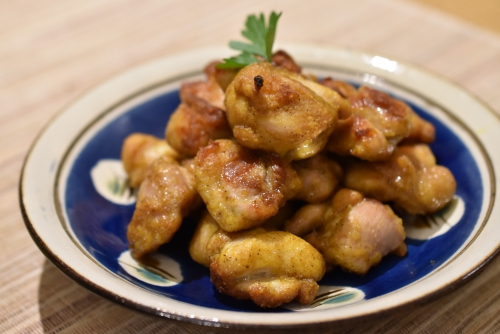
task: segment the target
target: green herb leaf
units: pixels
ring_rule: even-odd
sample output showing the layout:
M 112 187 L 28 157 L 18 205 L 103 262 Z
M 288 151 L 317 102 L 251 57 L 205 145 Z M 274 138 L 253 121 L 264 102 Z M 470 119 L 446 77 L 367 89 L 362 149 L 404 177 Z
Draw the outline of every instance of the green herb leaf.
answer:
M 282 13 L 276 13 L 273 11 L 270 16 L 268 24 L 266 28 L 265 16 L 261 13 L 259 17 L 253 15 L 248 16 L 245 25 L 245 29 L 241 32 L 244 37 L 248 39 L 251 43 L 248 43 L 236 41 L 230 41 L 229 45 L 232 49 L 243 52 L 239 55 L 234 57 L 223 59 L 225 61 L 217 65 L 217 68 L 224 69 L 238 69 L 246 66 L 252 63 L 262 60 L 271 61 L 272 57 L 272 49 L 276 33 L 277 23 Z

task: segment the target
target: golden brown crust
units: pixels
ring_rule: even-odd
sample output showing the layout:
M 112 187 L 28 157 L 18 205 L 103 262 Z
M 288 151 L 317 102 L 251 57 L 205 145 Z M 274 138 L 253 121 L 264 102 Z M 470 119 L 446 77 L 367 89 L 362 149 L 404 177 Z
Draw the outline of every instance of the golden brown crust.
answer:
M 429 147 L 425 144 L 398 147 L 389 160 L 384 162 L 371 163 L 356 161 L 345 166 L 345 186 L 357 190 L 368 196 L 384 202 L 393 202 L 410 214 L 425 214 L 434 212 L 444 207 L 452 198 L 456 190 L 456 182 L 452 174 L 446 167 L 436 165 L 435 157 Z
M 298 236 L 302 237 L 311 232 L 315 229 L 320 227 L 324 222 L 324 216 L 330 204 L 329 201 L 321 203 L 313 204 L 309 204 L 305 205 L 298 210 L 290 219 L 285 222 L 284 230 Z
M 422 119 L 404 102 L 393 98 L 384 92 L 364 86 L 357 90 L 346 82 L 325 78 L 321 83 L 345 97 L 350 102 L 350 109 L 342 108 L 339 113 L 339 120 L 336 131 L 331 135 L 326 146 L 328 150 L 340 155 L 349 155 L 370 161 L 384 161 L 389 159 L 397 145 L 403 141 L 410 142 L 431 142 L 434 138 L 434 128 L 432 124 Z
M 199 151 L 195 159 L 195 166 L 196 188 L 207 206 L 208 210 L 212 216 L 224 230 L 232 232 L 259 225 L 269 218 L 275 215 L 284 204 L 297 193 L 301 186 L 300 180 L 288 162 L 274 154 L 260 153 L 248 149 L 231 140 L 216 140 Z
M 214 249 L 210 264 L 211 280 L 219 292 L 232 296 L 238 299 L 250 299 L 261 307 L 276 307 L 295 299 L 300 303 L 306 304 L 312 302 L 318 290 L 317 281 L 321 279 L 325 271 L 325 265 L 322 256 L 310 245 L 303 240 L 289 233 L 280 231 L 266 232 L 263 228 L 252 231 L 229 234 L 222 231 L 216 232 L 209 242 L 208 249 Z
M 272 56 L 272 61 L 273 65 L 284 68 L 289 71 L 292 72 L 299 74 L 301 73 L 302 69 L 293 59 L 288 53 L 282 50 L 277 50 Z
M 390 207 L 372 199 L 365 198 L 361 193 L 348 189 L 342 189 L 334 196 L 330 208 L 325 212 L 324 223 L 321 227 L 304 238 L 321 252 L 325 259 L 326 263 L 333 266 L 337 265 L 348 271 L 363 275 L 373 266 L 377 265 L 381 261 L 382 257 L 392 252 L 396 252 L 400 255 L 404 255 L 406 248 L 400 244 L 404 244 L 405 234 L 401 219 L 395 215 Z
M 212 236 L 219 228 L 217 222 L 211 217 L 209 213 L 205 210 L 202 215 L 199 221 L 189 245 L 189 253 L 192 259 L 196 262 L 208 267 L 210 263 L 210 258 L 207 252 L 207 246 L 208 242 Z
M 179 158 L 179 154 L 164 140 L 150 135 L 139 133 L 133 133 L 126 138 L 123 144 L 121 154 L 121 159 L 125 170 L 129 176 L 129 185 L 132 187 L 138 187 L 145 177 L 149 166 L 158 158 L 162 156 L 166 156 L 174 160 Z
M 374 161 L 387 160 L 391 155 L 394 149 L 394 145 L 389 142 L 381 131 L 374 126 L 364 117 L 356 115 L 351 115 L 350 117 L 338 121 L 337 127 L 333 134 L 329 137 L 326 147 L 328 151 L 341 155 L 346 156 L 350 155 L 368 161 Z
M 140 258 L 149 253 L 153 252 L 161 245 L 168 242 L 179 228 L 184 217 L 189 213 L 190 209 L 198 203 L 198 195 L 194 187 L 194 176 L 176 162 L 164 157 L 159 157 L 150 167 L 146 177 L 139 190 L 135 211 L 127 230 L 127 236 L 132 254 L 136 258 Z
M 209 80 L 212 80 L 216 82 L 225 93 L 227 87 L 232 81 L 236 75 L 238 71 L 237 69 L 222 69 L 215 67 L 222 62 L 218 60 L 210 63 L 205 67 L 204 72 Z
M 171 117 L 167 125 L 165 135 L 168 143 L 181 154 L 186 157 L 194 157 L 200 147 L 206 146 L 211 139 L 230 138 L 232 134 L 227 121 L 223 103 L 224 95 L 219 86 L 213 81 L 210 80 L 206 82 L 194 82 L 183 84 L 180 91 L 181 103 Z
M 323 154 L 318 154 L 310 158 L 293 162 L 292 165 L 302 182 L 302 187 L 298 194 L 294 198 L 300 200 L 310 203 L 319 203 L 324 201 L 331 197 L 340 181 L 342 174 L 342 169 L 338 163 L 330 159 Z
M 323 148 L 329 135 L 333 131 L 337 117 L 338 105 L 331 104 L 300 82 L 290 77 L 295 74 L 284 69 L 275 67 L 268 63 L 261 62 L 248 65 L 240 71 L 227 89 L 225 102 L 228 121 L 238 142 L 247 147 L 270 152 L 293 159 L 301 159 L 309 157 L 315 154 Z M 263 83 L 261 87 L 255 83 L 255 78 L 260 76 Z M 311 85 L 322 86 L 311 81 Z

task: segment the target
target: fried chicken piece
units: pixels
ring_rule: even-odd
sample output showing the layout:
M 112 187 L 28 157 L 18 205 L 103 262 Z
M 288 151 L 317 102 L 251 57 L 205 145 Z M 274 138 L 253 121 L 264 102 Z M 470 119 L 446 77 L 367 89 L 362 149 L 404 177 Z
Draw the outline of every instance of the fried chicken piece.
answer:
M 384 256 L 392 252 L 402 256 L 406 254 L 405 233 L 401 219 L 395 215 L 390 207 L 375 200 L 363 197 L 361 193 L 348 189 L 341 189 L 334 197 L 324 217 L 325 222 L 322 226 L 305 237 L 305 240 L 315 247 L 324 257 L 327 265 L 332 266 L 338 265 L 345 270 L 361 275 L 366 274 L 370 268 L 378 264 Z
M 377 128 L 382 129 L 387 139 L 392 143 L 398 143 L 404 139 L 406 139 L 414 142 L 429 143 L 433 141 L 435 137 L 435 131 L 434 126 L 417 115 L 407 104 L 400 100 L 391 97 L 386 93 L 363 86 L 358 91 L 358 96 L 350 98 L 351 105 L 357 114 L 363 115 L 373 123 Z
M 409 144 L 412 143 L 414 144 L 417 143 L 430 143 L 434 141 L 435 137 L 435 129 L 433 125 L 429 122 L 423 119 L 414 112 L 413 113 L 411 123 L 411 129 L 410 134 L 402 141 Z
M 335 91 L 319 83 L 316 77 L 309 75 L 300 75 L 294 72 L 289 71 L 285 69 L 277 67 L 279 68 L 275 69 L 281 74 L 299 82 L 311 90 L 326 101 L 326 102 L 335 107 L 338 111 L 337 119 L 343 114 L 351 114 L 352 112 L 350 102 Z
M 165 135 L 168 143 L 182 155 L 188 157 L 194 157 L 200 147 L 206 146 L 209 140 L 213 139 L 228 138 L 232 137 L 232 133 L 229 127 L 224 110 L 224 93 L 217 83 L 213 80 L 209 80 L 205 82 L 200 81 L 183 84 L 180 91 L 181 103 L 171 116 L 166 128 Z
M 289 71 L 292 72 L 299 74 L 301 73 L 302 69 L 293 59 L 288 53 L 282 50 L 277 50 L 272 56 L 272 61 L 273 65 L 284 68 Z
M 324 221 L 324 216 L 326 211 L 330 205 L 330 201 L 314 204 L 307 204 L 300 208 L 290 219 L 285 222 L 284 230 L 300 237 L 302 237 L 306 235 L 322 225 L 323 225 Z
M 204 72 L 208 78 L 208 80 L 214 80 L 221 87 L 222 91 L 226 91 L 227 87 L 232 81 L 238 72 L 238 69 L 223 69 L 217 68 L 217 65 L 222 62 L 219 59 L 210 63 L 205 67 Z
M 260 307 L 273 308 L 295 300 L 300 303 L 305 304 L 311 303 L 314 299 L 319 287 L 317 283 L 325 273 L 325 261 L 319 252 L 302 239 L 288 232 L 278 231 L 268 232 L 264 229 L 258 228 L 244 232 L 228 233 L 220 230 L 213 235 L 207 246 L 207 252 L 211 254 L 210 269 L 211 280 L 219 292 L 226 294 L 238 299 L 250 299 Z
M 390 160 L 383 162 L 370 163 L 358 161 L 345 165 L 345 186 L 361 192 L 367 196 L 375 198 L 382 202 L 393 202 L 410 214 L 425 214 L 435 212 L 444 207 L 452 198 L 456 190 L 456 182 L 452 174 L 446 167 L 437 165 L 433 153 L 426 144 L 398 146 Z
M 330 198 L 338 184 L 342 174 L 342 170 L 339 164 L 322 154 L 318 154 L 310 158 L 292 162 L 292 167 L 294 168 L 302 182 L 302 187 L 298 194 L 294 198 L 305 201 L 309 203 L 317 203 L 322 202 Z
M 180 92 L 180 97 L 181 101 L 192 107 L 196 107 L 198 108 L 203 107 L 207 104 L 221 110 L 225 110 L 224 100 L 225 96 L 224 92 L 211 76 L 207 76 L 207 81 L 197 81 L 184 83 L 181 87 Z
M 392 154 L 397 144 L 404 140 L 408 142 L 421 142 L 428 143 L 434 140 L 434 128 L 432 124 L 422 119 L 404 102 L 393 98 L 383 92 L 363 86 L 357 90 L 351 85 L 345 82 L 326 78 L 320 82 L 325 86 L 337 92 L 349 101 L 351 109 L 343 108 L 339 114 L 339 121 L 336 129 L 329 139 L 326 148 L 330 151 L 342 155 L 351 155 L 369 161 L 380 161 L 387 160 Z
M 196 188 L 205 203 L 210 213 L 224 231 L 233 232 L 259 225 L 269 218 L 275 215 L 282 206 L 300 190 L 301 182 L 296 173 L 286 160 L 274 154 L 257 152 L 246 148 L 231 140 L 219 140 L 210 142 L 208 146 L 200 149 L 195 159 L 195 166 Z
M 390 97 L 387 93 L 364 86 L 358 89 L 357 94 L 349 98 L 350 103 L 355 114 L 362 116 L 369 120 L 373 125 L 383 132 L 384 135 L 391 143 L 396 144 L 410 134 L 411 127 L 410 123 L 412 118 L 412 111 L 408 105 L 401 101 Z
M 287 220 L 291 219 L 297 210 L 297 203 L 293 201 L 287 201 L 286 204 L 279 209 L 276 215 L 272 216 L 259 226 L 267 230 L 268 231 L 283 230 L 284 225 Z
M 357 94 L 357 90 L 355 87 L 344 81 L 339 80 L 335 80 L 329 77 L 322 80 L 321 79 L 321 84 L 339 93 L 343 98 L 348 99 L 351 97 L 355 96 Z
M 129 177 L 129 183 L 131 187 L 138 187 L 145 177 L 149 166 L 157 159 L 162 156 L 166 156 L 174 160 L 179 158 L 178 153 L 164 140 L 150 135 L 139 133 L 133 133 L 126 138 L 123 144 L 121 154 L 121 159 L 125 170 Z
M 347 119 L 339 119 L 336 129 L 329 139 L 326 145 L 326 150 L 344 156 L 352 156 L 369 161 L 374 161 L 387 160 L 392 154 L 395 146 L 388 141 L 382 132 L 378 129 L 364 117 L 352 114 Z
M 148 170 L 146 177 L 140 186 L 135 210 L 127 231 L 127 236 L 133 257 L 140 258 L 146 254 L 153 252 L 161 245 L 168 242 L 179 228 L 183 219 L 199 202 L 199 197 L 195 189 L 195 176 L 177 162 L 163 156 L 153 162 Z
M 208 268 L 210 263 L 210 258 L 207 252 L 207 246 L 208 242 L 214 233 L 219 229 L 219 225 L 217 223 L 209 213 L 205 210 L 196 228 L 193 236 L 190 242 L 189 247 L 189 253 L 192 259 L 201 264 Z
M 314 155 L 322 149 L 334 128 L 337 118 L 338 105 L 332 104 L 298 81 L 290 78 L 296 74 L 264 62 L 259 62 L 247 66 L 240 70 L 227 89 L 225 102 L 227 118 L 237 141 L 243 145 L 250 148 L 275 153 L 288 159 L 293 160 L 303 159 Z M 311 81 L 311 85 L 320 85 Z

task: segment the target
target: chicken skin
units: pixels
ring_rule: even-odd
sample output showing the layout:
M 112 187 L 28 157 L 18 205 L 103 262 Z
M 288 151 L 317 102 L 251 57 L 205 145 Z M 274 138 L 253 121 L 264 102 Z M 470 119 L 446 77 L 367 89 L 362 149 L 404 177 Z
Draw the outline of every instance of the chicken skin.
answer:
M 412 112 L 408 105 L 401 101 L 392 98 L 386 93 L 365 86 L 361 86 L 358 90 L 357 94 L 349 98 L 354 113 L 364 117 L 372 123 L 377 128 L 382 131 L 387 140 L 393 144 L 396 144 L 409 135 L 411 128 Z
M 209 81 L 212 80 L 217 83 L 224 93 L 226 91 L 227 87 L 232 81 L 236 75 L 239 69 L 221 69 L 216 66 L 222 61 L 216 60 L 211 62 L 204 68 L 204 72 L 206 75 Z M 223 105 L 223 100 L 222 103 Z
M 367 196 L 374 198 L 382 202 L 393 202 L 410 214 L 425 214 L 438 211 L 451 201 L 456 190 L 456 182 L 452 174 L 446 167 L 437 165 L 433 154 L 427 144 L 399 146 L 389 160 L 384 162 L 370 163 L 359 161 L 353 161 L 345 166 L 345 186 L 361 192 Z
M 282 50 L 279 50 L 272 54 L 272 61 L 273 65 L 283 68 L 284 68 L 289 71 L 292 72 L 299 74 L 301 73 L 302 69 L 294 60 L 288 53 Z
M 284 230 L 298 236 L 302 237 L 310 233 L 315 229 L 320 227 L 324 222 L 324 216 L 326 212 L 330 205 L 330 201 L 326 201 L 326 202 L 314 204 L 307 204 L 301 207 L 290 219 L 286 220 L 284 226 Z
M 323 255 L 328 266 L 339 266 L 345 270 L 361 275 L 366 274 L 370 268 L 378 264 L 384 256 L 392 252 L 402 256 L 406 254 L 406 245 L 404 244 L 405 234 L 401 219 L 395 215 L 390 207 L 372 199 L 366 198 L 360 193 L 349 189 L 342 189 L 334 195 L 331 205 L 327 210 L 324 217 L 324 224 L 318 229 L 308 235 L 304 238 Z
M 302 187 L 298 194 L 294 198 L 305 201 L 309 203 L 319 203 L 324 201 L 331 197 L 340 180 L 342 173 L 340 165 L 336 162 L 328 158 L 322 154 L 318 154 L 310 158 L 292 162 L 292 167 L 294 168 L 302 182 Z
M 383 161 L 389 159 L 398 143 L 403 141 L 428 143 L 434 140 L 435 131 L 433 125 L 420 117 L 404 102 L 393 98 L 383 92 L 363 86 L 356 90 L 351 84 L 327 78 L 320 82 L 325 86 L 337 92 L 350 102 L 350 113 L 345 107 L 339 114 L 339 119 L 336 131 L 331 135 L 326 146 L 329 151 L 342 155 L 351 155 L 367 161 Z
M 264 62 L 259 62 L 247 66 L 240 70 L 227 89 L 225 101 L 227 118 L 237 142 L 249 148 L 275 153 L 290 160 L 303 159 L 314 155 L 322 149 L 334 128 L 337 118 L 338 106 L 326 101 L 312 90 L 291 77 L 297 74 Z M 312 84 L 320 85 L 311 81 Z
M 181 154 L 186 157 L 194 157 L 200 147 L 206 146 L 211 139 L 230 138 L 232 134 L 228 124 L 224 110 L 224 93 L 218 84 L 213 80 L 209 80 L 205 82 L 201 81 L 182 84 L 180 93 L 181 103 L 171 116 L 166 128 L 166 135 L 167 142 Z
M 207 252 L 207 246 L 208 242 L 214 233 L 219 229 L 219 225 L 217 223 L 206 210 L 205 210 L 200 219 L 197 226 L 189 245 L 189 253 L 192 259 L 196 262 L 205 266 L 205 267 L 209 267 L 210 262 L 210 258 Z
M 206 205 L 209 212 L 223 230 L 233 232 L 259 225 L 277 213 L 280 207 L 284 206 L 287 200 L 295 196 L 300 189 L 301 182 L 296 173 L 285 159 L 273 154 L 257 152 L 246 148 L 231 140 L 219 140 L 210 142 L 206 147 L 200 149 L 195 159 L 195 168 L 196 188 Z
M 374 161 L 387 160 L 393 152 L 395 146 L 388 141 L 382 132 L 378 129 L 364 117 L 352 114 L 347 119 L 339 119 L 336 130 L 330 137 L 326 146 L 327 150 L 343 156 L 352 156 L 369 161 Z
M 290 233 L 281 231 L 274 231 L 268 232 L 260 227 L 249 231 L 230 233 L 220 230 L 213 235 L 207 246 L 207 251 L 210 255 L 210 272 L 211 280 L 219 292 L 226 294 L 238 299 L 250 299 L 260 307 L 273 308 L 295 300 L 300 303 L 305 304 L 311 303 L 314 299 L 319 287 L 317 283 L 323 276 L 325 272 L 325 261 L 319 252 L 302 239 Z
M 149 166 L 157 159 L 162 156 L 166 156 L 174 160 L 179 157 L 178 153 L 164 140 L 150 135 L 139 133 L 133 133 L 126 138 L 123 144 L 121 154 L 121 159 L 125 170 L 129 177 L 129 185 L 134 188 L 139 186 L 145 177 Z
M 127 231 L 127 236 L 133 257 L 140 258 L 149 253 L 153 252 L 161 245 L 168 242 L 179 228 L 183 219 L 199 201 L 199 197 L 195 189 L 195 182 L 194 175 L 175 161 L 163 156 L 153 162 L 148 171 L 146 177 L 140 186 L 135 210 Z

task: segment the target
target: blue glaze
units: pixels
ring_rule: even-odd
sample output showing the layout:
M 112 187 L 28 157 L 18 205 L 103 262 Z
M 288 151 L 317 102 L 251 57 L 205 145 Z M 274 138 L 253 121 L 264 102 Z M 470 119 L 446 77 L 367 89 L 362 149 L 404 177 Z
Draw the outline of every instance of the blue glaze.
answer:
M 66 208 L 72 229 L 83 246 L 98 262 L 111 271 L 133 283 L 157 294 L 193 304 L 217 309 L 234 310 L 246 312 L 290 312 L 284 309 L 267 310 L 259 308 L 249 301 L 238 301 L 218 293 L 210 282 L 208 269 L 192 261 L 188 253 L 187 246 L 195 227 L 195 219 L 187 219 L 171 242 L 158 250 L 180 263 L 184 281 L 176 286 L 164 287 L 153 286 L 138 280 L 124 271 L 117 262 L 118 256 L 127 249 L 126 229 L 134 210 L 134 205 L 123 206 L 114 204 L 101 197 L 95 190 L 90 177 L 90 170 L 100 159 L 119 159 L 122 143 L 126 136 L 133 132 L 143 132 L 163 137 L 166 123 L 179 103 L 178 90 L 154 98 L 133 108 L 109 123 L 87 143 L 75 161 L 67 179 Z M 479 170 L 471 154 L 459 138 L 447 127 L 425 111 L 414 105 L 410 105 L 419 115 L 433 123 L 436 128 L 437 139 L 431 146 L 439 162 L 451 170 L 458 182 L 457 195 L 461 197 L 465 203 L 465 213 L 461 220 L 449 231 L 443 235 L 427 241 L 420 241 L 407 239 L 408 253 L 406 257 L 388 256 L 365 276 L 361 277 L 336 270 L 326 275 L 319 284 L 337 286 L 349 286 L 361 289 L 366 295 L 366 299 L 374 298 L 401 288 L 429 274 L 450 258 L 471 233 L 478 219 L 484 195 Z

